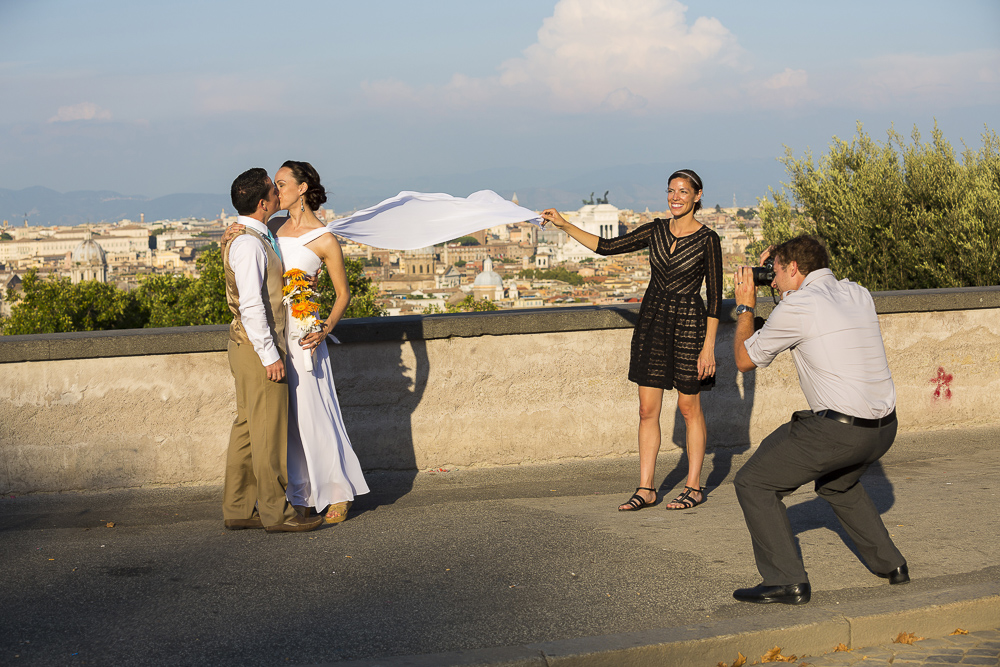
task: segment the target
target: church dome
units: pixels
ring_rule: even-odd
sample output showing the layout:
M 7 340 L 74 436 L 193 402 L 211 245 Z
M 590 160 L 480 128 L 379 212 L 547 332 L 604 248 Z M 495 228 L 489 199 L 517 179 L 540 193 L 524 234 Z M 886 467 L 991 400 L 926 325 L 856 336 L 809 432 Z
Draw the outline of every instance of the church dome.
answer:
M 72 252 L 70 260 L 74 263 L 93 264 L 91 263 L 106 265 L 106 254 L 103 248 L 95 241 L 91 237 L 91 235 L 89 231 L 86 237 L 76 247 Z
M 497 287 L 503 287 L 503 282 L 501 276 L 493 270 L 493 264 L 491 258 L 487 257 L 484 263 L 483 272 L 477 275 L 474 282 L 474 287 L 488 287 L 492 286 Z

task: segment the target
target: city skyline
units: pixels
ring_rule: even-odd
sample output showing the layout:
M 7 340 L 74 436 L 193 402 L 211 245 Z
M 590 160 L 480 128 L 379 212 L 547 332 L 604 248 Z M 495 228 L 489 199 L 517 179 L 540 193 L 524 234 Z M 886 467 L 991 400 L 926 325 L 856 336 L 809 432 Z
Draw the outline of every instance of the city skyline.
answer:
M 226 194 L 233 175 L 252 165 L 274 170 L 285 158 L 309 160 L 341 192 L 379 182 L 378 190 L 508 187 L 490 182 L 490 174 L 537 170 L 557 182 L 583 173 L 645 164 L 668 165 L 773 160 L 785 151 L 823 153 L 834 136 L 850 139 L 858 121 L 878 140 L 890 126 L 907 135 L 916 124 L 927 140 L 935 120 L 954 147 L 975 146 L 1000 101 L 1000 4 L 986 0 L 969 0 L 946 10 L 925 1 L 824 5 L 708 0 L 686 6 L 672 0 L 644 0 L 617 5 L 596 0 L 521 0 L 500 4 L 442 1 L 417 5 L 395 1 L 362 4 L 303 2 L 289 9 L 259 2 L 151 5 L 54 1 L 4 3 L 0 8 L 0 82 L 9 101 L 0 111 L 0 181 L 6 189 L 105 190 L 153 198 L 178 193 Z M 706 177 L 709 201 L 727 204 L 733 193 L 712 191 L 712 177 Z

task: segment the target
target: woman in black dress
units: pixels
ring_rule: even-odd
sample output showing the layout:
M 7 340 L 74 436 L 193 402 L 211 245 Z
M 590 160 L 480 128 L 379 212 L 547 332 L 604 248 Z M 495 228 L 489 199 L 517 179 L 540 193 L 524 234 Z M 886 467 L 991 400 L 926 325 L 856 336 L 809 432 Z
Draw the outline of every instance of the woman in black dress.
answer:
M 586 232 L 569 223 L 554 209 L 544 210 L 542 217 L 600 255 L 614 255 L 649 248 L 651 276 L 632 338 L 629 380 L 639 385 L 639 426 L 640 484 L 633 496 L 619 507 L 619 511 L 635 511 L 656 503 L 658 498 L 654 484 L 655 465 L 661 442 L 660 415 L 664 390 L 677 389 L 677 406 L 684 419 L 689 468 L 685 490 L 667 505 L 667 509 L 690 509 L 704 501 L 701 476 L 707 441 L 707 431 L 699 394 L 714 386 L 716 368 L 714 350 L 722 297 L 722 263 L 720 238 L 714 231 L 698 222 L 694 216 L 701 206 L 702 181 L 693 170 L 679 170 L 669 177 L 667 194 L 671 218 L 654 220 L 621 237 L 605 239 Z M 699 295 L 703 279 L 706 285 L 707 307 Z

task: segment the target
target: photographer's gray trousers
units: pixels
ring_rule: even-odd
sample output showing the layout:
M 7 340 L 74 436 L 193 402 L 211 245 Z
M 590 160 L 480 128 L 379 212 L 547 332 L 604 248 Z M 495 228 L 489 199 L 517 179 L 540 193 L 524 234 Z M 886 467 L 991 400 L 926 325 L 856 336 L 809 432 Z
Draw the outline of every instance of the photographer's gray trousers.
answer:
M 793 413 L 792 419 L 765 438 L 756 452 L 735 476 L 735 488 L 751 537 L 757 567 L 765 585 L 783 585 L 805 583 L 808 579 L 782 499 L 804 484 L 815 481 L 815 491 L 830 504 L 866 565 L 875 573 L 887 573 L 904 564 L 905 560 L 893 543 L 873 502 L 858 480 L 869 465 L 883 456 L 893 443 L 897 429 L 896 421 L 877 429 L 845 424 L 817 416 L 811 410 Z

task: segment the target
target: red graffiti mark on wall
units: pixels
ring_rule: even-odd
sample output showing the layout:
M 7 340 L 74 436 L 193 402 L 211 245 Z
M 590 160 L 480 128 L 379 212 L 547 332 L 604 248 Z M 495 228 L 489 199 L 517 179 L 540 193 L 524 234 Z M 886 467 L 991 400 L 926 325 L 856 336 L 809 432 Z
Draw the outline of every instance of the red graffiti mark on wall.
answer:
M 929 382 L 937 385 L 933 393 L 934 400 L 942 398 L 948 399 L 952 398 L 952 393 L 950 388 L 950 384 L 955 377 L 951 374 L 946 372 L 942 367 L 938 367 L 936 377 L 932 378 Z

